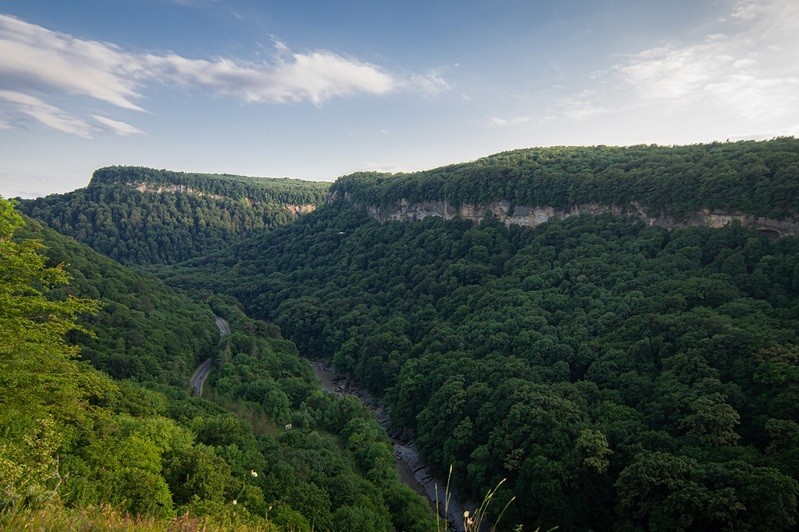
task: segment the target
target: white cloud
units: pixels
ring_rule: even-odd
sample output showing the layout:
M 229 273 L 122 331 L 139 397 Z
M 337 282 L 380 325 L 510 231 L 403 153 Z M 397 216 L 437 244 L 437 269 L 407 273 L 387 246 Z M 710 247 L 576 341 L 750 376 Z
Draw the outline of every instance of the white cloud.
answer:
M 361 168 L 370 171 L 395 174 L 399 173 L 403 173 L 411 171 L 409 168 L 404 166 L 365 161 L 361 163 Z
M 505 127 L 528 123 L 532 121 L 532 116 L 521 116 L 508 119 L 506 119 L 495 117 L 491 117 L 491 123 L 496 126 L 501 127 Z
M 371 65 L 347 59 L 330 52 L 323 51 L 306 54 L 293 53 L 289 61 L 281 60 L 274 64 L 262 63 L 248 63 L 222 58 L 213 60 L 189 59 L 173 54 L 165 56 L 147 55 L 142 59 L 148 68 L 159 73 L 160 80 L 187 87 L 202 87 L 218 95 L 237 98 L 249 103 L 282 103 L 308 101 L 319 104 L 334 97 L 348 96 L 359 93 L 374 94 L 384 94 L 395 89 L 396 82 L 392 76 Z
M 0 15 L 0 88 L 19 91 L 55 91 L 98 99 L 126 109 L 143 110 L 131 101 L 139 97 L 137 80 L 146 74 L 133 56 L 110 44 L 84 40 L 43 28 L 6 15 Z
M 665 41 L 625 56 L 612 67 L 593 73 L 570 91 L 555 86 L 549 92 L 560 119 L 580 122 L 579 129 L 571 129 L 569 134 L 583 134 L 583 142 L 625 144 L 643 142 L 675 143 L 698 142 L 731 138 L 771 138 L 775 136 L 795 134 L 795 124 L 799 123 L 799 30 L 799 3 L 795 0 L 723 0 L 724 16 L 713 21 L 704 35 L 689 41 Z
M 740 0 L 734 5 L 730 16 L 736 19 L 751 20 L 765 13 L 764 9 L 765 5 L 762 1 L 756 0 Z
M 799 104 L 799 29 L 799 3 L 794 0 L 766 0 L 758 2 L 747 0 L 736 3 L 732 8 L 730 16 L 733 20 L 724 19 L 723 33 L 715 33 L 696 43 L 674 43 L 640 52 L 632 56 L 627 63 L 617 65 L 616 71 L 635 91 L 640 98 L 655 100 L 673 106 L 700 105 L 724 109 L 742 118 L 772 118 L 796 109 Z
M 91 115 L 98 122 L 102 124 L 110 131 L 119 136 L 126 136 L 138 134 L 144 134 L 144 132 L 136 127 L 124 122 L 115 120 L 98 115 Z
M 451 88 L 438 71 L 433 71 L 423 75 L 397 75 L 377 66 L 324 50 L 293 53 L 285 43 L 275 39 L 275 52 L 270 61 L 254 62 L 222 57 L 207 59 L 188 58 L 174 53 L 137 54 L 125 50 L 115 44 L 86 40 L 31 24 L 8 15 L 0 15 L 0 90 L 39 95 L 71 95 L 92 98 L 126 110 L 145 111 L 139 103 L 148 84 L 159 82 L 191 90 L 199 88 L 215 96 L 235 98 L 248 103 L 282 104 L 308 101 L 318 105 L 332 99 L 360 94 L 379 95 L 395 92 L 417 92 L 427 95 L 436 95 Z M 122 127 L 105 125 L 115 132 L 128 131 L 134 126 Z
M 411 75 L 406 80 L 400 81 L 399 86 L 410 91 L 417 92 L 430 97 L 434 97 L 450 90 L 452 86 L 442 75 L 440 71 L 433 70 L 423 75 Z
M 83 120 L 71 116 L 58 107 L 50 105 L 35 97 L 14 91 L 0 90 L 0 106 L 5 105 L 24 115 L 28 116 L 45 125 L 62 132 L 79 136 L 84 138 L 91 139 L 95 128 Z

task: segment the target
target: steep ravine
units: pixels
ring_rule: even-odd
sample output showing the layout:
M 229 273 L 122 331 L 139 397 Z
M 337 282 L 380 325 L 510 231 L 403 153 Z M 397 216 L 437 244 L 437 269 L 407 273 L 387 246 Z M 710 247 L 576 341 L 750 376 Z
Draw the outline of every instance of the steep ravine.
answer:
M 397 468 L 403 483 L 427 499 L 434 510 L 438 507 L 439 514 L 444 516 L 444 507 L 446 480 L 442 483 L 440 479 L 434 477 L 416 449 L 413 442 L 404 440 L 397 436 L 391 437 L 394 455 L 397 460 Z M 322 389 L 329 393 L 354 395 L 365 405 L 374 411 L 379 422 L 389 434 L 393 433 L 388 416 L 383 407 L 366 392 L 354 385 L 350 379 L 335 372 L 325 361 L 309 360 L 316 375 L 320 380 Z M 451 529 L 460 532 L 464 530 L 462 519 L 465 509 L 474 510 L 474 505 L 459 500 L 456 494 L 451 493 L 447 507 L 446 517 Z
M 681 217 L 663 214 L 652 214 L 646 207 L 634 203 L 626 206 L 597 204 L 593 203 L 576 205 L 567 210 L 560 209 L 550 206 L 512 206 L 508 200 L 501 200 L 478 204 L 465 204 L 455 206 L 446 201 L 434 201 L 412 202 L 403 199 L 388 207 L 380 207 L 372 205 L 363 206 L 370 216 L 381 222 L 392 221 L 418 221 L 428 217 L 438 217 L 447 220 L 458 218 L 479 222 L 489 213 L 506 225 L 516 225 L 534 227 L 553 219 L 560 219 L 583 214 L 595 215 L 608 214 L 633 217 L 643 220 L 647 225 L 664 227 L 670 229 L 689 226 L 703 226 L 718 228 L 737 222 L 746 227 L 753 228 L 771 237 L 777 237 L 789 235 L 799 236 L 799 219 L 793 217 L 780 220 L 755 216 L 741 212 L 719 212 L 706 209 Z

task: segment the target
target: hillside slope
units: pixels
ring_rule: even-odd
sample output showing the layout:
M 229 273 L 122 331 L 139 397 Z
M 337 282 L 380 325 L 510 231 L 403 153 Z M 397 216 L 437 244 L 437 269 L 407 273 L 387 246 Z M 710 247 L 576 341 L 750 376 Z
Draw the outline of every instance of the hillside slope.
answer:
M 300 214 L 310 212 L 326 199 L 329 184 L 297 180 L 256 178 L 227 175 L 191 174 L 136 167 L 107 167 L 96 171 L 88 187 L 68 193 L 19 202 L 19 209 L 27 215 L 42 221 L 60 233 L 71 236 L 119 262 L 133 264 L 173 263 L 220 249 L 257 229 L 280 226 L 294 220 Z
M 671 228 L 690 225 L 719 227 L 734 221 L 776 236 L 787 234 L 799 235 L 799 140 L 791 137 L 762 142 L 754 141 L 685 146 L 579 147 L 536 148 L 501 153 L 472 162 L 407 174 L 354 174 L 340 178 L 330 190 L 334 196 L 348 199 L 365 208 L 378 220 L 418 220 L 430 216 L 450 219 L 457 217 L 479 221 L 488 213 L 506 223 L 533 227 L 548 220 L 582 214 L 603 214 L 628 215 L 645 220 L 647 224 Z
M 309 365 L 299 358 L 293 342 L 281 338 L 277 327 L 248 319 L 235 304 L 215 297 L 209 301 L 215 312 L 227 319 L 234 330 L 221 341 L 208 305 L 191 300 L 152 277 L 130 269 L 34 221 L 24 222 L 7 201 L 0 200 L 0 389 L 0 527 L 20 528 L 34 521 L 47 530 L 63 528 L 63 523 L 115 523 L 127 514 L 152 518 L 141 522 L 154 529 L 193 528 L 215 530 L 341 530 L 354 523 L 359 530 L 430 530 L 433 518 L 424 501 L 400 483 L 388 441 L 370 411 L 353 399 L 323 394 Z M 210 355 L 215 361 L 209 393 L 218 403 L 188 396 L 188 378 L 195 363 Z M 138 381 L 114 380 L 96 368 Z
M 799 374 L 799 239 L 791 235 L 775 239 L 736 224 L 720 227 L 650 227 L 636 218 L 611 214 L 577 215 L 526 228 L 488 217 L 477 223 L 468 219 L 427 217 L 415 223 L 375 219 L 367 206 L 386 206 L 402 197 L 410 202 L 439 201 L 446 190 L 466 201 L 491 201 L 515 180 L 493 180 L 479 172 L 472 188 L 464 184 L 465 173 L 450 178 L 434 173 L 391 177 L 357 176 L 336 183 L 337 199 L 288 226 L 247 239 L 233 247 L 171 268 L 165 280 L 180 287 L 223 290 L 239 299 L 253 315 L 276 322 L 304 354 L 326 357 L 389 405 L 395 430 L 416 435 L 416 444 L 440 475 L 453 465 L 455 485 L 477 499 L 506 477 L 496 497 L 500 505 L 516 495 L 503 521 L 529 528 L 558 526 L 562 529 L 789 529 L 797 524 L 799 488 Z M 786 166 L 774 163 L 768 174 L 790 180 L 768 190 L 783 203 L 768 213 L 794 205 L 793 139 L 763 143 L 677 148 L 675 153 L 733 151 L 730 168 L 741 150 L 785 151 Z M 742 192 L 727 197 L 726 209 L 765 213 Z M 702 204 L 694 198 L 690 204 L 660 202 L 673 213 L 689 213 Z M 665 166 L 656 190 L 682 190 Z M 557 196 L 550 188 L 522 189 L 520 194 Z M 733 190 L 739 176 L 736 172 L 718 190 Z M 566 184 L 578 179 L 566 172 L 561 177 Z
M 94 337 L 73 334 L 71 340 L 81 346 L 81 357 L 115 378 L 168 383 L 182 387 L 198 361 L 215 354 L 219 336 L 209 308 L 166 286 L 153 276 L 134 271 L 74 240 L 59 234 L 35 221 L 29 221 L 27 227 L 20 232 L 21 236 L 41 241 L 47 250 L 48 265 L 62 264 L 72 279 L 70 284 L 55 291 L 49 296 L 62 298 L 71 295 L 99 300 L 103 304 L 97 314 L 81 317 L 81 324 L 93 332 Z

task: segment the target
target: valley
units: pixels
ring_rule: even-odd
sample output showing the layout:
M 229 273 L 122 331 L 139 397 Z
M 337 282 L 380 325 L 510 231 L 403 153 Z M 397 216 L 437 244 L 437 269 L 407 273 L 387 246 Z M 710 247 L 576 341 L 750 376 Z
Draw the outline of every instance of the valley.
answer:
M 338 395 L 345 394 L 353 395 L 373 411 L 383 429 L 390 435 L 397 464 L 397 470 L 403 483 L 428 500 L 432 508 L 447 520 L 451 529 L 457 531 L 464 531 L 462 517 L 467 508 L 473 513 L 476 506 L 472 503 L 464 506 L 456 493 L 446 493 L 447 481 L 434 477 L 411 440 L 399 438 L 402 434 L 392 428 L 389 417 L 382 406 L 367 392 L 354 385 L 348 377 L 337 373 L 325 361 L 309 360 L 324 392 Z
M 16 473 L 4 482 L 1 504 L 35 508 L 38 494 L 56 493 L 63 512 L 106 503 L 122 513 L 167 520 L 184 514 L 213 529 L 434 530 L 437 522 L 428 504 L 450 474 L 456 500 L 478 501 L 495 488 L 488 515 L 500 529 L 627 530 L 789 530 L 797 525 L 799 492 L 799 237 L 799 140 L 784 137 L 766 141 L 664 146 L 532 148 L 420 172 L 350 174 L 329 185 L 123 167 L 100 169 L 87 189 L 18 203 L 25 220 L 3 200 L 5 254 L 40 259 L 0 263 L 9 273 L 4 282 L 3 330 L 18 335 L 0 345 L 27 387 L 13 388 L 0 438 L 0 466 Z M 17 339 L 40 329 L 30 340 L 31 352 L 48 363 L 29 365 Z M 464 508 L 453 502 L 450 528 L 456 529 Z M 126 449 L 135 459 L 122 463 L 110 449 Z M 26 308 L 37 305 L 54 310 L 29 318 Z M 53 390 L 75 398 L 72 402 L 50 401 Z M 48 381 L 49 366 L 71 378 Z M 65 355 L 48 359 L 46 344 Z M 57 432 L 37 432 L 37 426 L 56 426 Z

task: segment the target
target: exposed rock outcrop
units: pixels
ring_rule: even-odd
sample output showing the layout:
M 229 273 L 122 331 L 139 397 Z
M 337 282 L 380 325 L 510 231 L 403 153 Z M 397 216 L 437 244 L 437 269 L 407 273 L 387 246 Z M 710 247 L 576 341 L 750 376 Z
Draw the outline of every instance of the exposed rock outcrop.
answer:
M 167 185 L 160 184 L 158 185 L 146 182 L 140 182 L 138 183 L 127 183 L 127 186 L 134 188 L 140 192 L 153 193 L 180 193 L 202 197 L 206 197 L 218 200 L 225 200 L 226 196 L 207 192 L 184 185 L 173 184 Z M 287 203 L 283 205 L 292 215 L 298 216 L 312 212 L 316 209 L 316 205 L 312 204 L 295 204 Z M 255 204 L 254 200 L 250 198 L 243 198 L 251 208 Z
M 285 208 L 289 210 L 293 214 L 297 216 L 313 212 L 316 208 L 316 206 L 312 204 L 284 204 Z
M 174 184 L 170 185 L 156 184 L 145 182 L 140 182 L 138 183 L 126 183 L 126 185 L 136 189 L 140 192 L 155 193 L 182 193 L 197 196 L 208 197 L 219 200 L 225 199 L 225 196 L 206 192 L 201 190 L 195 189 L 186 185 L 178 185 Z
M 489 213 L 506 225 L 516 225 L 533 227 L 553 219 L 560 219 L 583 214 L 595 215 L 608 214 L 633 217 L 643 220 L 647 225 L 671 228 L 691 226 L 704 226 L 718 228 L 737 222 L 746 227 L 750 227 L 774 237 L 789 235 L 799 235 L 799 220 L 792 218 L 780 220 L 765 218 L 739 212 L 724 213 L 705 209 L 680 218 L 669 215 L 653 215 L 643 206 L 636 204 L 621 206 L 617 205 L 587 204 L 576 205 L 567 211 L 549 206 L 512 206 L 508 200 L 495 201 L 482 204 L 462 204 L 458 208 L 445 201 L 426 201 L 412 203 L 402 199 L 395 206 L 387 207 L 365 206 L 367 213 L 380 222 L 395 220 L 402 221 L 418 221 L 428 217 L 438 217 L 447 220 L 458 218 L 479 222 Z

